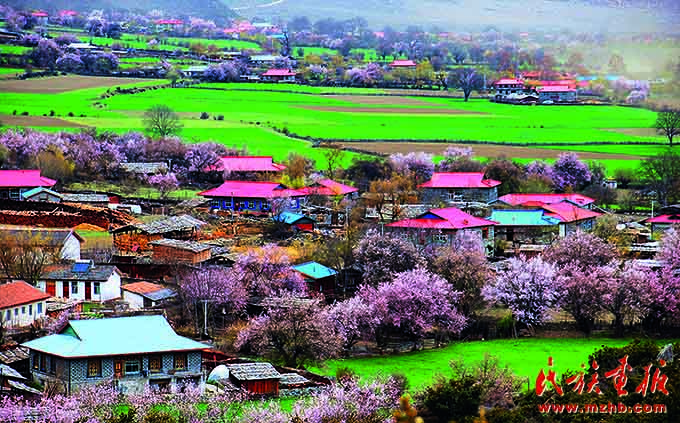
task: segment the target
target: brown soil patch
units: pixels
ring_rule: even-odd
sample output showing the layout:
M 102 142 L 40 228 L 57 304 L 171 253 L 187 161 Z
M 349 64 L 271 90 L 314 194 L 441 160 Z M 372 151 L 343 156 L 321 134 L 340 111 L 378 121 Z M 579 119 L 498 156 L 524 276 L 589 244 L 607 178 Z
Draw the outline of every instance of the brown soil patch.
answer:
M 91 76 L 78 76 L 73 75 L 66 76 L 38 78 L 23 80 L 0 80 L 0 92 L 31 93 L 61 93 L 75 90 L 102 87 L 113 87 L 151 81 L 147 79 L 131 78 L 97 77 Z
M 386 95 L 382 96 L 360 95 L 329 95 L 323 97 L 338 99 L 336 100 L 346 101 L 359 104 L 378 105 L 388 105 L 411 106 L 433 106 L 433 103 L 414 98 L 399 96 L 390 96 Z
M 654 137 L 659 135 L 654 128 L 605 128 L 602 130 L 606 131 L 625 134 L 626 135 L 648 137 Z
M 67 127 L 84 128 L 88 126 L 73 122 L 53 117 L 39 116 L 30 116 L 8 115 L 0 115 L 0 123 L 6 126 L 35 127 Z
M 304 108 L 309 110 L 352 113 L 371 113 L 394 114 L 427 115 L 478 115 L 484 113 L 452 109 L 438 108 L 399 108 L 377 107 L 335 107 L 313 106 L 305 106 Z
M 73 229 L 77 231 L 92 231 L 103 232 L 107 230 L 104 228 L 86 223 L 82 223 L 74 227 Z
M 436 155 L 442 155 L 448 147 L 467 147 L 472 148 L 476 156 L 485 157 L 498 157 L 503 155 L 512 158 L 536 158 L 540 159 L 555 158 L 567 150 L 557 150 L 540 148 L 482 144 L 478 145 L 468 144 L 438 143 L 381 142 L 345 142 L 341 144 L 346 147 L 379 154 L 405 153 L 417 151 L 424 152 Z M 578 152 L 579 158 L 590 160 L 613 159 L 639 160 L 643 157 L 637 156 L 606 153 L 586 152 Z

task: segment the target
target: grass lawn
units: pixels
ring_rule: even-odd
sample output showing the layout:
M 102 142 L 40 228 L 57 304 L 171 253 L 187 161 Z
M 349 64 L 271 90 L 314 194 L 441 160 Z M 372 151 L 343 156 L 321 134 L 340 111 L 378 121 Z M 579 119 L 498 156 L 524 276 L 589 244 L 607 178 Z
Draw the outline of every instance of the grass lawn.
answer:
M 31 51 L 32 49 L 31 47 L 21 46 L 9 45 L 1 44 L 0 47 L 0 54 L 5 54 L 22 55 Z
M 552 339 L 525 338 L 487 341 L 457 342 L 444 348 L 396 355 L 365 358 L 353 358 L 327 361 L 322 367 L 309 370 L 334 377 L 337 369 L 345 367 L 353 370 L 363 378 L 369 379 L 378 375 L 403 374 L 407 377 L 412 391 L 418 391 L 431 383 L 434 376 L 440 374 L 449 375 L 449 362 L 454 359 L 472 363 L 480 361 L 487 353 L 500 359 L 501 364 L 506 365 L 518 376 L 528 378 L 530 389 L 534 387 L 535 381 L 540 369 L 547 368 L 548 357 L 552 356 L 555 361 L 554 369 L 559 375 L 568 370 L 578 370 L 581 363 L 587 362 L 589 355 L 602 346 L 620 347 L 628 344 L 632 340 L 600 338 Z
M 106 182 L 90 182 L 88 183 L 72 183 L 65 187 L 66 189 L 76 191 L 95 191 L 123 195 L 127 197 L 132 197 L 156 199 L 160 198 L 160 193 L 156 189 L 149 187 L 140 187 L 131 192 L 123 192 L 120 185 Z M 194 198 L 200 190 L 190 189 L 182 189 L 171 192 L 168 197 L 172 199 L 183 200 Z M 104 237 L 100 233 L 95 231 L 95 235 L 91 235 L 94 239 Z
M 10 76 L 19 74 L 24 73 L 24 69 L 14 68 L 0 68 L 0 76 Z
M 182 43 L 196 44 L 213 45 L 220 49 L 224 49 L 228 50 L 232 49 L 237 50 L 245 50 L 262 51 L 261 47 L 256 43 L 251 41 L 231 39 L 215 39 L 193 38 L 178 38 L 170 37 L 165 40 L 171 44 L 178 45 Z
M 321 47 L 300 46 L 296 46 L 292 48 L 292 54 L 297 58 L 303 58 L 310 54 L 321 56 L 325 55 L 332 56 L 337 55 L 338 51 L 333 49 Z M 299 49 L 303 49 L 303 54 L 301 57 L 298 53 Z

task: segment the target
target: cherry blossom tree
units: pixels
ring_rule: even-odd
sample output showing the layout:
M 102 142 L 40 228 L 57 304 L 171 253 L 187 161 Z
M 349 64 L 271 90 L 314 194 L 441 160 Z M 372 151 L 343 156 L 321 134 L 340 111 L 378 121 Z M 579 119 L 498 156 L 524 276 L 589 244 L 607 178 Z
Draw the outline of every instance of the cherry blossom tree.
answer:
M 413 269 L 422 264 L 423 264 L 423 259 L 412 243 L 399 238 L 391 234 L 382 235 L 375 230 L 369 230 L 360 242 L 354 252 L 355 260 L 363 269 L 363 282 L 367 284 L 375 286 L 382 282 L 390 281 L 397 273 Z
M 597 317 L 601 316 L 603 312 L 607 311 L 612 301 L 616 267 L 609 265 L 580 267 L 575 263 L 558 268 L 562 276 L 560 288 L 562 292 L 559 304 L 561 308 L 571 314 L 580 330 L 589 335 Z
M 58 45 L 53 40 L 47 39 L 40 39 L 37 45 L 30 54 L 31 59 L 36 66 L 52 69 L 56 66 L 56 60 L 61 56 L 62 52 Z
M 161 199 L 166 199 L 171 192 L 177 190 L 179 187 L 179 183 L 177 179 L 176 174 L 172 172 L 166 173 L 160 173 L 152 175 L 146 178 L 146 182 L 158 191 Z
M 354 297 L 334 304 L 328 311 L 328 318 L 336 325 L 336 329 L 343 339 L 343 349 L 347 352 L 360 340 L 368 337 L 373 334 L 376 328 L 380 322 L 371 304 L 367 303 L 361 297 Z
M 611 300 L 606 305 L 607 309 L 614 317 L 614 328 L 618 336 L 622 336 L 626 322 L 631 324 L 637 321 L 642 321 L 648 317 L 655 303 L 654 288 L 659 286 L 657 281 L 659 276 L 656 272 L 632 262 L 627 262 L 614 278 L 610 287 L 611 293 Z
M 575 153 L 561 153 L 552 167 L 552 178 L 555 189 L 563 192 L 569 190 L 578 190 L 583 188 L 591 182 L 592 174 L 587 164 L 581 161 Z
M 394 171 L 399 174 L 412 176 L 417 184 L 424 182 L 430 179 L 434 171 L 433 155 L 421 152 L 412 152 L 407 154 L 397 153 L 390 155 L 388 159 Z
M 557 268 L 553 265 L 544 261 L 539 257 L 528 259 L 522 256 L 518 258 L 510 258 L 508 269 L 499 272 L 495 280 L 485 286 L 482 291 L 484 298 L 493 303 L 505 305 L 512 311 L 513 319 L 530 327 L 541 325 L 546 319 L 548 310 L 557 305 L 560 295 L 560 277 Z
M 238 81 L 240 76 L 239 71 L 235 65 L 231 62 L 221 62 L 220 64 L 214 65 L 209 66 L 203 74 L 203 78 L 209 81 L 218 82 L 231 82 Z
M 680 228 L 675 228 L 671 227 L 664 235 L 661 239 L 661 248 L 657 256 L 659 260 L 663 261 L 665 266 L 672 270 L 676 270 L 680 269 Z
M 448 147 L 445 151 L 442 159 L 437 166 L 437 171 L 442 172 L 478 172 L 483 169 L 483 165 L 478 161 L 474 159 L 474 154 L 472 149 L 468 147 L 458 148 L 460 147 Z
M 303 299 L 285 295 L 272 300 L 271 304 L 265 314 L 251 320 L 246 328 L 239 333 L 235 345 L 237 349 L 261 354 L 265 354 L 271 351 L 272 359 L 287 366 L 302 367 L 306 364 L 339 356 L 342 346 L 342 337 L 338 334 L 334 324 L 323 310 L 320 299 Z
M 414 341 L 421 339 L 429 331 L 437 330 L 446 333 L 460 333 L 466 324 L 467 320 L 457 309 L 460 293 L 441 277 L 429 272 L 422 267 L 396 274 L 392 281 L 380 283 L 377 287 L 366 285 L 361 287 L 358 296 L 373 307 L 374 312 L 380 323 L 376 331 L 376 340 L 382 345 L 389 334 L 398 334 Z
M 581 231 L 577 231 L 555 243 L 544 252 L 543 256 L 546 261 L 553 263 L 562 268 L 568 265 L 576 266 L 582 268 L 587 268 L 601 266 L 610 264 L 617 256 L 617 252 L 615 246 L 607 243 L 595 235 Z
M 256 250 L 251 248 L 244 254 L 240 255 L 233 267 L 233 271 L 245 285 L 250 295 L 263 297 L 290 294 L 301 296 L 305 294 L 306 288 L 304 280 L 300 274 L 292 270 L 289 257 L 282 248 L 270 244 Z

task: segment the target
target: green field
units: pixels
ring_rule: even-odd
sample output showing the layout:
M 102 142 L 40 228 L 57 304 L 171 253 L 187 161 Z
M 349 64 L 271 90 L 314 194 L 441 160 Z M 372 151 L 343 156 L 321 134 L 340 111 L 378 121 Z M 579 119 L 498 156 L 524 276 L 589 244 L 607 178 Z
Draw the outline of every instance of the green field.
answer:
M 211 140 L 239 148 L 245 145 L 252 154 L 269 154 L 282 161 L 293 150 L 316 160 L 319 167 L 325 164 L 323 150 L 311 147 L 311 139 L 461 142 L 471 141 L 498 144 L 498 153 L 513 157 L 511 151 L 504 153 L 503 145 L 528 146 L 561 150 L 616 154 L 603 160 L 610 170 L 621 167 L 635 167 L 639 162 L 639 158 L 655 154 L 662 150 L 665 139 L 650 130 L 656 116 L 654 112 L 637 108 L 610 106 L 516 106 L 492 103 L 484 99 L 474 99 L 468 102 L 453 98 L 386 96 L 384 90 L 325 87 L 310 87 L 291 84 L 202 84 L 195 88 L 155 90 L 133 95 L 119 95 L 103 100 L 96 99 L 104 89 L 79 90 L 56 94 L 5 92 L 0 107 L 0 114 L 11 114 L 13 110 L 28 111 L 31 116 L 47 114 L 58 105 L 57 117 L 82 125 L 119 132 L 143 129 L 141 118 L 143 111 L 156 104 L 166 104 L 180 114 L 184 127 L 181 135 L 191 143 Z M 211 118 L 206 120 L 199 119 L 200 112 L 208 112 Z M 298 137 L 291 138 L 279 133 L 287 130 Z M 343 163 L 348 164 L 354 154 L 347 153 Z M 86 117 L 66 117 L 69 112 Z M 219 115 L 225 116 L 223 120 L 213 119 Z M 525 154 L 520 161 L 530 160 Z
M 292 48 L 292 54 L 297 58 L 302 58 L 310 54 L 321 56 L 326 55 L 330 56 L 337 55 L 338 51 L 333 49 L 321 47 L 300 46 L 296 46 Z M 298 53 L 298 49 L 303 49 L 303 54 L 301 57 Z
M 9 76 L 24 73 L 24 69 L 12 68 L 0 68 L 0 76 Z
M 487 341 L 456 342 L 444 348 L 402 354 L 364 358 L 352 358 L 327 361 L 323 366 L 309 370 L 334 377 L 338 368 L 349 368 L 367 380 L 379 375 L 402 374 L 407 377 L 411 391 L 417 391 L 432 383 L 433 377 L 439 374 L 450 375 L 449 364 L 451 360 L 463 360 L 469 364 L 481 361 L 486 353 L 498 357 L 502 365 L 506 365 L 517 375 L 528 379 L 531 388 L 533 388 L 539 371 L 546 368 L 549 355 L 554 358 L 554 369 L 559 375 L 568 370 L 577 371 L 582 363 L 587 362 L 589 355 L 604 345 L 612 347 L 620 347 L 628 344 L 631 340 L 600 338 L 554 339 L 524 338 Z
M 181 43 L 198 44 L 213 45 L 220 49 L 232 50 L 246 50 L 261 51 L 262 49 L 257 43 L 250 41 L 231 39 L 214 39 L 192 38 L 176 38 L 170 37 L 165 40 L 169 43 L 177 45 Z
M 22 55 L 27 53 L 31 51 L 32 49 L 31 47 L 19 46 L 0 44 L 0 54 L 5 54 Z

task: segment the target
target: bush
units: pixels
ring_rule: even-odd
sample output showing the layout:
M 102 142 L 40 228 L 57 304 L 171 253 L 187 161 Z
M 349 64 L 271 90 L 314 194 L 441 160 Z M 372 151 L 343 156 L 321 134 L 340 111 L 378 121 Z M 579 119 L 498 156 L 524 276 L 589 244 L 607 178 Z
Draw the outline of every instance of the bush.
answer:
M 74 113 L 73 112 L 69 112 L 68 115 L 70 117 L 74 117 Z
M 209 114 L 206 112 L 202 112 L 200 115 L 200 119 L 204 120 L 209 119 Z
M 29 112 L 25 111 L 24 110 L 21 114 L 21 116 L 28 116 L 29 114 Z
M 49 116 L 53 117 L 54 115 L 55 117 L 55 112 L 54 110 L 50 110 Z
M 13 114 L 12 112 L 13 115 L 17 115 L 17 110 L 13 110 Z
M 217 120 L 219 121 L 223 121 L 224 119 L 224 115 L 218 115 Z
M 427 388 L 424 392 L 419 395 L 419 403 L 423 405 L 422 417 L 432 417 L 425 420 L 440 423 L 446 423 L 453 420 L 457 422 L 471 422 L 474 417 L 477 416 L 479 407 L 481 402 L 482 389 L 477 380 L 470 375 L 460 379 L 451 379 L 447 380 L 440 376 L 433 385 Z

